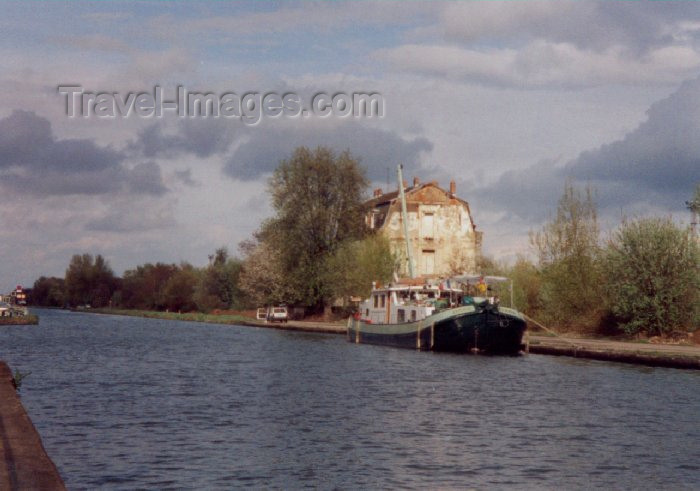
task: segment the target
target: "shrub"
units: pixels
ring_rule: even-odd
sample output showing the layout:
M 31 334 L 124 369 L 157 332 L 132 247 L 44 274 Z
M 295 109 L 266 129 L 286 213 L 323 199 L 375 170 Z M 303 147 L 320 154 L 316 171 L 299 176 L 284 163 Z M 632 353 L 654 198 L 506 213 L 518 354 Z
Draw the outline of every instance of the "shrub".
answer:
M 612 311 L 622 329 L 629 334 L 644 332 L 649 335 L 669 334 L 675 330 L 697 328 L 699 317 L 698 302 L 700 298 L 700 249 L 697 242 L 691 238 L 687 232 L 674 224 L 670 219 L 647 218 L 623 223 L 609 243 L 605 255 L 605 268 L 609 286 L 607 293 Z

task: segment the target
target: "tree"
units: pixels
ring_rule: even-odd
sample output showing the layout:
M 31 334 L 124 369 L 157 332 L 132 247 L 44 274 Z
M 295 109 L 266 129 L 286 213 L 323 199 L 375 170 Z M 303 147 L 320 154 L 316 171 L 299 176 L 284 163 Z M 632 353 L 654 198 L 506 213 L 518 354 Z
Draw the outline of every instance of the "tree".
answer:
M 125 271 L 122 283 L 122 288 L 121 299 L 123 306 L 130 308 L 150 310 L 161 310 L 166 308 L 165 291 L 165 287 L 169 280 L 178 270 L 178 266 L 174 264 L 159 263 L 154 264 L 148 263 L 144 265 L 140 265 L 135 269 Z
M 647 218 L 623 223 L 608 245 L 605 255 L 605 266 L 609 284 L 610 306 L 622 329 L 629 334 L 644 332 L 650 335 L 660 335 L 683 329 L 697 329 L 700 321 L 700 248 L 697 242 L 668 218 Z
M 544 226 L 541 231 L 531 235 L 531 241 L 538 254 L 542 283 L 541 298 L 546 321 L 554 322 L 560 326 L 569 326 L 576 324 L 584 328 L 596 327 L 604 310 L 600 301 L 602 276 L 599 258 L 599 233 L 597 221 L 597 213 L 590 188 L 586 188 L 585 197 L 568 181 L 559 202 L 556 217 Z
M 228 309 L 235 305 L 240 308 L 242 301 L 242 294 L 238 287 L 238 281 L 242 266 L 241 260 L 229 257 L 228 250 L 224 247 L 216 250 L 214 254 L 209 257 L 210 264 L 201 274 L 200 281 L 195 290 L 194 298 L 199 310 L 208 311 L 215 309 Z
M 163 293 L 164 297 L 165 308 L 171 311 L 184 311 L 186 312 L 196 310 L 197 307 L 194 301 L 194 293 L 200 277 L 199 271 L 188 263 L 182 263 L 178 269 L 172 274 L 165 284 Z
M 269 182 L 269 190 L 276 215 L 264 224 L 260 232 L 261 240 L 277 251 L 285 279 L 294 295 L 286 300 L 321 309 L 330 293 L 324 281 L 323 263 L 326 256 L 333 253 L 340 243 L 346 240 L 359 239 L 365 235 L 363 197 L 368 184 L 364 170 L 348 151 L 337 155 L 328 148 L 319 147 L 313 151 L 301 146 L 295 150 L 291 158 L 280 163 Z
M 100 254 L 93 259 L 91 254 L 73 255 L 65 276 L 65 283 L 68 302 L 72 305 L 89 304 L 95 307 L 102 307 L 107 306 L 116 286 L 116 282 L 113 272 L 108 263 Z
M 40 278 L 35 281 L 32 290 L 32 305 L 51 307 L 63 307 L 66 302 L 65 280 L 62 278 L 40 276 Z
M 339 298 L 347 298 L 353 296 L 368 297 L 371 291 L 371 285 L 373 281 L 384 283 L 390 281 L 397 265 L 397 258 L 392 253 L 388 239 L 381 235 L 372 235 L 360 240 L 349 240 L 341 244 L 334 253 L 326 258 L 325 269 L 325 282 L 332 295 Z
M 239 287 L 247 300 L 250 306 L 260 306 L 281 304 L 294 296 L 288 283 L 285 279 L 281 257 L 279 251 L 266 242 L 258 242 L 249 240 L 242 242 L 240 248 L 244 255 L 242 270 L 239 277 Z
M 506 275 L 513 281 L 513 290 L 514 304 L 517 309 L 534 318 L 538 318 L 541 307 L 540 288 L 541 290 L 541 274 L 535 265 L 529 260 L 524 257 L 518 257 L 515 263 L 509 270 Z

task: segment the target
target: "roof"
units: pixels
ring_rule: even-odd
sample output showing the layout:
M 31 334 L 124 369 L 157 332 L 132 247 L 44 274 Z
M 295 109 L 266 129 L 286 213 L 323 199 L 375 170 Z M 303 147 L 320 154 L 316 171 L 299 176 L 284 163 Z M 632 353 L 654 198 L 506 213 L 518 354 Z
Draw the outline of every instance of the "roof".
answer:
M 408 200 L 410 195 L 428 187 L 432 187 L 437 189 L 457 200 L 462 202 L 466 205 L 466 201 L 462 200 L 455 195 L 451 195 L 448 191 L 439 186 L 436 181 L 430 181 L 432 182 L 420 183 L 420 184 L 404 188 L 404 192 Z M 395 190 L 370 199 L 365 202 L 366 205 L 374 207 L 386 204 L 391 204 L 399 198 L 399 191 Z
M 461 203 L 467 208 L 472 225 L 475 227 L 468 202 L 447 191 L 439 186 L 436 181 L 431 181 L 404 188 L 404 192 L 406 196 L 407 201 L 410 201 L 411 195 L 429 187 L 436 188 L 447 196 Z M 391 205 L 398 201 L 399 197 L 399 191 L 395 190 L 372 198 L 368 200 L 364 203 L 369 209 L 378 207 Z

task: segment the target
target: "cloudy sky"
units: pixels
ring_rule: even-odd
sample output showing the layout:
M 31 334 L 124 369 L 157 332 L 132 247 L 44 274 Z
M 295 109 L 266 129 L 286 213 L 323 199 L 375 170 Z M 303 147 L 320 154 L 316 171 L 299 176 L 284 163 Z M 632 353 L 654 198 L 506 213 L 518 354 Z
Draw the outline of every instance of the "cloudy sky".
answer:
M 328 145 L 339 151 L 347 149 L 361 159 L 376 187 L 394 186 L 395 165 L 403 162 L 408 177 L 457 183 L 458 195 L 470 202 L 477 227 L 484 232 L 486 254 L 506 259 L 528 250 L 528 233 L 550 217 L 567 179 L 594 188 L 603 223 L 613 227 L 622 216 L 670 215 L 681 224 L 689 220 L 684 204 L 700 180 L 700 7 L 694 2 L 561 1 L 387 2 L 121 2 L 0 2 L 0 291 L 18 284 L 31 285 L 40 274 L 62 276 L 73 253 L 104 254 L 117 274 L 144 262 L 185 260 L 202 266 L 215 248 L 226 245 L 232 252 L 271 212 L 265 188 L 270 171 L 298 145 Z M 378 92 L 385 100 L 382 118 L 278 116 L 263 117 L 256 125 L 238 118 L 182 117 L 168 110 L 161 116 L 67 116 L 67 95 L 59 93 L 58 86 L 80 86 L 85 92 L 117 94 L 123 98 L 161 87 L 166 100 L 174 100 L 178 85 L 192 92 L 297 94 L 303 104 L 316 93 Z

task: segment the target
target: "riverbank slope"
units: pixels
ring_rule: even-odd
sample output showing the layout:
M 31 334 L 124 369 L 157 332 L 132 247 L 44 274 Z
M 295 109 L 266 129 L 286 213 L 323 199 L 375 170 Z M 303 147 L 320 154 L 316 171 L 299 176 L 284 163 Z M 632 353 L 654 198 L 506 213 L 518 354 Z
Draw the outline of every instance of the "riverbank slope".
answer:
M 39 489 L 44 490 L 66 490 L 65 485 L 56 467 L 47 454 L 42 444 L 40 437 L 23 406 L 13 384 L 13 377 L 9 367 L 5 362 L 0 361 L 0 489 L 7 490 Z

